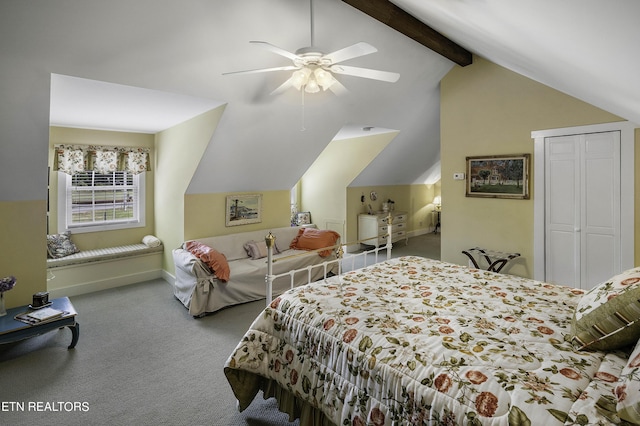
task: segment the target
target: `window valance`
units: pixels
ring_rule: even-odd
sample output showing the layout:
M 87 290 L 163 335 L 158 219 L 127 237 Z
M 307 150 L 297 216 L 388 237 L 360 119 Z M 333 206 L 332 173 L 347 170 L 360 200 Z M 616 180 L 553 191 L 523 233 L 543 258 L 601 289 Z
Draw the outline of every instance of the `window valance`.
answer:
M 137 174 L 151 170 L 150 163 L 149 148 L 132 147 L 99 146 L 95 145 L 54 145 L 54 170 L 66 173 L 72 175 L 80 172 L 91 171 L 101 174 L 109 173 L 117 171 L 125 171 L 133 174 Z

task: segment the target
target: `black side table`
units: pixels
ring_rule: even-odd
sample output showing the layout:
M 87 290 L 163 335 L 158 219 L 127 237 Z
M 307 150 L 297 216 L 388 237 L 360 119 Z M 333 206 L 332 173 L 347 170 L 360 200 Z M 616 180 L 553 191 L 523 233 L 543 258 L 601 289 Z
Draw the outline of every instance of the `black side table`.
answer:
M 15 316 L 31 310 L 28 306 L 22 306 L 8 309 L 5 316 L 0 317 L 0 344 L 9 343 L 29 338 L 64 327 L 68 327 L 71 331 L 72 335 L 72 340 L 68 349 L 72 349 L 76 346 L 79 336 L 79 325 L 76 320 L 77 313 L 67 296 L 61 298 L 53 299 L 50 307 L 65 312 L 62 316 L 49 320 L 33 324 L 29 324 L 15 319 Z

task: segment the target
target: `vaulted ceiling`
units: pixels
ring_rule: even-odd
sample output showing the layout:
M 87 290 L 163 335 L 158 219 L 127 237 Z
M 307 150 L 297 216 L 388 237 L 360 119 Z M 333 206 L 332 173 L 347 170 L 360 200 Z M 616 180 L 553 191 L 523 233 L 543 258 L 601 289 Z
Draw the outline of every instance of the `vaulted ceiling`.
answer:
M 357 185 L 398 184 L 430 181 L 439 174 L 439 80 L 454 66 L 466 66 L 472 53 L 627 119 L 640 123 L 640 80 L 636 75 L 640 59 L 634 53 L 640 32 L 635 20 L 640 14 L 640 3 L 633 0 L 618 0 L 614 6 L 598 0 L 481 0 L 371 0 L 315 0 L 314 5 L 315 43 L 327 53 L 364 40 L 377 48 L 379 52 L 349 61 L 349 65 L 399 72 L 401 76 L 396 84 L 345 76 L 337 76 L 349 92 L 340 98 L 328 92 L 305 96 L 293 89 L 277 96 L 269 94 L 289 77 L 286 72 L 245 75 L 222 75 L 230 71 L 288 65 L 287 59 L 249 43 L 253 40 L 266 41 L 291 52 L 310 43 L 309 0 L 182 0 L 148 0 L 78 1 L 46 0 L 34 9 L 17 0 L 1 4 L 4 39 L 0 44 L 9 54 L 57 74 L 116 84 L 124 95 L 143 88 L 156 96 L 164 93 L 170 105 L 178 102 L 201 107 L 225 105 L 225 112 L 188 191 L 195 193 L 290 188 L 335 135 L 359 135 L 363 126 L 400 131 L 397 137 L 352 184 Z M 8 37 L 21 43 L 8 46 Z M 147 102 L 144 111 L 156 111 Z
M 497 64 L 633 122 L 640 123 L 640 78 L 637 71 L 640 64 L 640 57 L 635 53 L 640 42 L 640 28 L 637 24 L 637 18 L 640 14 L 640 2 L 633 0 L 621 0 L 613 3 L 599 0 L 480 0 L 394 0 L 393 3 L 466 49 Z

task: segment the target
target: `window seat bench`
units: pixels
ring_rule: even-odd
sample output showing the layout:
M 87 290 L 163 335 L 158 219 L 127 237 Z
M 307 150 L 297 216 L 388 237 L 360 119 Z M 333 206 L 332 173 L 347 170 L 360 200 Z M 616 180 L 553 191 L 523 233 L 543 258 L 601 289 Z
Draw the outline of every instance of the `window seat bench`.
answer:
M 162 254 L 164 250 L 163 244 L 153 247 L 140 243 L 135 244 L 81 251 L 65 257 L 53 259 L 47 259 L 47 288 L 52 297 L 72 296 L 140 282 L 161 277 L 162 273 Z

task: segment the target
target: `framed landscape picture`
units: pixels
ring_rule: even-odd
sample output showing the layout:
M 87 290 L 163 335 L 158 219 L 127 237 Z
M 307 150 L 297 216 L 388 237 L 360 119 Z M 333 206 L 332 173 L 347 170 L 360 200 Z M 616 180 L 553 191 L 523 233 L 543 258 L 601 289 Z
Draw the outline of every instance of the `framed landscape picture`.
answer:
M 262 194 L 253 194 L 251 195 L 231 195 L 226 197 L 226 226 L 234 226 L 261 222 L 262 204 Z
M 472 197 L 523 199 L 529 199 L 529 182 L 530 154 L 520 154 L 518 155 L 506 155 L 484 156 L 467 157 L 466 184 L 466 197 Z

